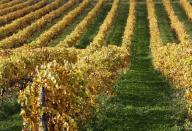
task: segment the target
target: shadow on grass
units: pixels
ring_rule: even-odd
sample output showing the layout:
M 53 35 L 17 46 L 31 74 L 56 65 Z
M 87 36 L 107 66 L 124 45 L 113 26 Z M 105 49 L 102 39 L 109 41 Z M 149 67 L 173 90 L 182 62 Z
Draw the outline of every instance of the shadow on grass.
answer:
M 20 109 L 19 105 L 18 105 L 16 100 L 18 99 L 14 98 L 11 98 L 11 99 L 4 101 L 6 102 L 1 103 L 0 110 L 0 131 L 21 131 L 22 127 L 22 121 L 20 115 L 19 116 Z

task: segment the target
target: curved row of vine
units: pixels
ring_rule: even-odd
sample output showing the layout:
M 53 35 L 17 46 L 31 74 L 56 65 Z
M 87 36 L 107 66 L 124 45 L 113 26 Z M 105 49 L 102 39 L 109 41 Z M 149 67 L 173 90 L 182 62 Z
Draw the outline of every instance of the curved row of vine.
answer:
M 33 8 L 39 8 L 39 6 L 43 8 L 41 8 L 39 9 L 24 16 L 25 17 L 20 17 L 20 18 L 15 20 L 11 23 L 10 24 L 6 24 L 5 26 L 0 27 L 0 37 L 1 39 L 14 33 L 31 23 L 35 20 L 42 17 L 43 16 L 48 13 L 52 10 L 54 10 L 58 8 L 63 3 L 62 0 L 56 0 L 43 7 L 42 6 L 43 4 L 44 6 L 47 2 L 47 0 L 45 0 L 41 1 L 41 2 L 34 5 L 35 7 Z M 6 19 L 2 19 L 2 22 L 0 19 L 0 24 L 1 24 L 7 21 Z
M 55 10 L 54 10 L 37 20 L 33 23 L 22 30 L 20 30 L 16 33 L 9 37 L 7 37 L 4 39 L 0 41 L 0 48 L 4 49 L 15 48 L 23 45 L 27 40 L 29 38 L 37 31 L 47 24 L 47 23 L 52 21 L 59 16 L 63 14 L 63 12 L 67 10 L 69 8 L 77 2 L 74 0 L 70 0 L 62 6 Z

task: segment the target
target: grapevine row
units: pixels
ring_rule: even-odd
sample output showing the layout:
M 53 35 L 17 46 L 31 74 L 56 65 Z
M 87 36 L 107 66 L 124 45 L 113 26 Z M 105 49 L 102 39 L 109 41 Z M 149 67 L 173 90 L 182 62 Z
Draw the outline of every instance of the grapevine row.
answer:
M 7 24 L 13 20 L 14 20 L 27 14 L 31 12 L 41 8 L 47 4 L 48 2 L 45 0 L 43 0 L 33 5 L 25 7 L 26 8 L 20 9 L 18 10 L 7 14 L 2 16 L 0 16 L 0 24 L 1 26 Z
M 77 64 L 69 64 L 66 60 L 64 66 L 61 66 L 54 62 L 42 67 L 43 69 L 38 74 L 31 86 L 20 92 L 20 101 L 22 108 L 21 115 L 23 116 L 25 128 L 28 128 L 30 124 L 33 125 L 29 128 L 37 129 L 41 130 L 42 126 L 41 115 L 39 114 L 45 113 L 47 117 L 46 119 L 49 120 L 49 126 L 48 124 L 50 130 L 63 129 L 68 129 L 72 130 L 77 129 L 77 127 L 84 123 L 87 118 L 91 115 L 91 111 L 94 106 L 95 109 L 97 102 L 95 96 L 103 93 L 108 94 L 113 90 L 110 88 L 118 74 L 118 70 L 123 68 L 127 66 L 127 50 L 113 46 L 108 47 L 103 47 L 99 49 L 92 54 L 88 54 L 78 61 Z M 72 54 L 66 57 L 57 53 L 52 55 L 52 51 L 55 51 L 56 48 L 49 48 L 54 50 L 47 53 L 39 51 L 40 55 L 35 51 L 43 49 L 23 50 L 23 57 L 20 56 L 21 52 L 17 56 L 11 58 L 12 61 L 2 62 L 4 66 L 13 69 L 8 73 L 13 73 L 15 71 L 16 75 L 12 78 L 5 79 L 9 74 L 0 78 L 5 78 L 1 81 L 16 81 L 25 76 L 34 70 L 35 65 L 37 65 L 45 60 L 49 60 L 44 56 L 52 56 L 54 59 L 59 57 L 62 58 L 57 60 L 62 63 L 63 59 L 72 60 L 76 59 L 76 57 L 72 58 L 68 58 Z M 33 93 L 38 94 L 40 98 L 44 92 L 41 91 L 46 91 L 46 101 L 47 105 L 51 104 L 54 102 L 59 102 L 58 107 L 53 112 L 53 107 L 51 105 L 46 107 L 48 110 L 42 110 L 38 96 L 34 98 L 32 97 L 28 101 L 28 95 L 32 96 Z M 39 121 L 33 121 L 34 119 L 30 119 L 32 114 L 30 114 L 31 109 L 35 109 L 36 114 L 34 118 Z M 57 48 L 61 53 L 69 53 L 66 49 Z M 82 101 L 78 104 L 73 100 L 79 100 L 80 97 Z M 0 69 L 4 69 L 4 73 L 7 74 L 6 68 L 0 68 Z M 45 83 L 45 90 L 41 90 L 44 85 Z M 52 93 L 48 94 L 47 92 L 50 90 Z M 68 84 L 71 80 L 73 84 Z M 52 117 L 48 117 L 51 112 Z M 33 57 L 29 57 L 30 55 L 34 55 Z M 17 67 L 13 67 L 13 65 L 17 65 Z M 82 86 L 82 81 L 85 83 Z M 74 53 L 76 56 L 79 52 L 78 53 Z M 120 61 L 117 64 L 116 61 Z M 33 108 L 27 108 L 32 106 Z
M 161 39 L 160 32 L 158 25 L 158 23 L 155 12 L 155 6 L 153 0 L 147 0 L 147 6 L 148 14 L 150 34 L 150 44 L 151 42 L 150 46 L 152 54 L 152 58 L 154 67 L 157 69 L 158 69 L 159 64 L 158 66 L 159 58 L 158 59 L 159 52 L 157 50 L 157 49 L 162 48 L 163 44 L 163 43 Z
M 11 7 L 3 9 L 1 9 L 0 16 L 5 15 L 12 12 L 17 10 L 20 9 L 21 9 L 30 5 L 34 4 L 36 1 L 32 0 L 30 0 L 25 2 L 24 2 Z
M 154 50 L 152 49 L 159 47 L 163 45 L 162 42 L 160 34 L 160 32 L 159 28 L 158 23 L 155 12 L 155 6 L 153 2 L 153 0 L 147 0 L 147 4 L 148 16 L 149 22 L 150 36 L 150 40 L 152 51 Z
M 15 52 L 15 55 L 14 55 L 7 59 L 1 59 L 0 64 L 0 89 L 5 89 L 6 91 L 8 87 L 11 87 L 11 85 L 28 76 L 35 70 L 36 66 L 43 64 L 45 62 L 56 60 L 62 62 L 64 58 L 65 59 L 71 62 L 76 62 L 77 58 L 76 57 L 76 51 L 72 49 L 58 48 L 37 48 L 39 49 L 34 49 L 22 50 L 19 52 Z
M 100 10 L 103 5 L 104 5 L 105 1 L 106 0 L 100 0 L 96 5 L 87 15 L 75 28 L 70 34 L 66 36 L 67 37 L 56 46 L 63 47 L 69 47 L 74 46 L 79 39 L 80 39 L 82 34 L 86 31 L 89 26 Z
M 157 27 L 156 18 L 154 11 L 154 4 L 152 0 L 148 0 L 148 10 L 150 27 L 151 45 L 152 54 L 154 55 L 154 59 L 156 63 L 155 62 L 155 67 L 156 67 L 166 76 L 178 87 L 191 87 L 190 80 L 185 78 L 187 75 L 188 77 L 186 78 L 192 78 L 190 77 L 191 75 L 190 74 L 192 71 L 189 66 L 191 57 L 191 40 L 187 41 L 185 41 L 185 44 L 178 44 L 180 45 L 174 44 L 168 44 L 165 46 L 162 45 L 161 39 L 159 35 L 159 31 Z M 154 32 L 155 29 L 157 31 L 156 36 Z
M 83 50 L 76 50 L 78 55 L 78 59 L 76 63 L 71 63 L 65 60 L 63 65 L 59 64 L 55 61 L 41 66 L 34 78 L 32 83 L 24 90 L 20 92 L 19 101 L 22 107 L 21 114 L 23 118 L 25 125 L 24 129 L 29 129 L 30 126 L 35 130 L 42 130 L 46 128 L 49 130 L 60 130 L 64 129 L 69 130 L 77 130 L 81 126 L 82 126 L 92 113 L 92 109 L 97 108 L 97 102 L 96 96 L 103 94 L 108 95 L 112 93 L 113 91 L 111 87 L 118 75 L 120 70 L 128 66 L 129 60 L 129 55 L 127 52 L 127 48 L 122 47 L 118 47 L 113 45 L 113 46 L 104 47 L 98 48 L 93 52 L 90 53 L 91 48 L 87 48 Z M 130 9 L 134 12 L 129 15 L 127 24 L 134 26 L 135 22 L 131 22 L 135 19 L 135 1 L 132 0 L 130 4 Z M 123 34 L 131 34 L 135 28 L 131 28 L 130 32 L 127 32 Z M 58 106 L 56 107 L 52 106 L 54 102 Z M 35 115 L 32 114 L 32 112 L 36 111 Z M 39 94 L 34 98 L 34 94 Z M 35 119 L 31 119 L 32 115 Z M 43 116 L 47 116 L 44 120 Z M 43 97 L 47 99 L 42 100 Z M 32 109 L 28 107 L 33 107 Z M 27 97 L 30 96 L 30 99 Z M 43 105 L 40 103 L 44 103 Z M 46 110 L 42 109 L 46 108 Z
M 182 42 L 189 39 L 189 35 L 187 33 L 185 29 L 185 25 L 184 27 L 183 23 L 180 22 L 178 18 L 175 14 L 173 9 L 169 0 L 162 0 L 163 2 L 163 4 L 167 13 L 168 13 L 168 16 L 170 20 L 171 26 L 175 31 L 177 35 L 180 42 Z
M 181 5 L 185 11 L 185 12 L 190 20 L 192 20 L 192 7 L 189 2 L 188 0 L 180 0 L 180 3 Z
M 188 100 L 189 114 L 192 115 L 191 109 L 192 105 L 192 101 L 191 96 L 192 96 L 192 92 L 191 87 L 192 89 L 192 82 L 191 84 L 192 78 L 192 70 L 191 65 L 192 55 L 192 45 L 190 40 L 184 42 L 178 45 L 176 44 L 168 44 L 165 46 L 161 45 L 161 40 L 159 35 L 159 31 L 157 27 L 157 22 L 154 9 L 154 5 L 153 0 L 147 0 L 149 19 L 150 27 L 151 43 L 151 47 L 153 59 L 153 63 L 158 70 L 166 76 L 168 80 L 178 88 L 184 88 L 186 91 L 185 98 Z M 158 37 L 152 33 L 157 32 Z
M 1 0 L 0 3 L 0 5 L 4 4 L 9 2 L 11 0 Z
M 128 25 L 130 26 L 126 26 L 124 35 L 129 34 L 132 34 L 134 29 L 134 25 L 135 21 L 134 23 L 135 19 L 135 3 L 133 0 L 130 4 L 130 9 L 129 13 L 130 11 L 127 21 L 127 25 Z M 8 58 L 15 55 L 16 54 L 17 56 L 17 53 L 21 50 L 16 51 L 10 50 L 1 50 L 0 55 L 1 53 L 1 59 L 6 58 Z M 129 40 L 132 38 L 128 37 L 126 37 L 130 39 Z M 126 29 L 129 28 L 129 30 Z M 132 35 L 128 35 L 130 36 Z M 122 45 L 124 45 L 123 43 Z M 21 48 L 22 50 L 22 47 Z
M 104 44 L 105 39 L 112 25 L 114 18 L 116 14 L 116 12 L 118 8 L 120 1 L 118 0 L 114 0 L 112 6 L 111 10 L 110 10 L 105 19 L 102 25 L 101 25 L 97 34 L 94 38 L 92 42 L 89 47 L 89 48 L 93 48 L 94 49 L 102 47 Z
M 15 32 L 20 29 L 21 29 L 30 23 L 46 14 L 52 10 L 56 9 L 62 4 L 62 0 L 55 0 L 55 1 L 44 7 L 35 11 L 36 12 L 32 12 L 29 14 L 25 15 L 25 16 L 18 19 L 9 24 L 6 25 L 2 27 L 0 27 L 0 33 L 1 31 L 0 38 L 6 37 L 6 36 L 11 34 Z M 44 0 L 43 3 L 48 1 L 46 0 Z
M 22 0 L 13 0 L 7 3 L 1 4 L 0 6 L 0 10 L 10 7 L 14 5 L 22 2 Z
M 56 62 L 53 62 L 43 66 L 37 73 L 33 80 L 33 83 L 24 90 L 20 92 L 19 100 L 22 107 L 21 115 L 22 115 L 25 125 L 24 129 L 29 129 L 30 126 L 35 130 L 40 130 L 44 129 L 41 123 L 47 123 L 47 128 L 50 130 L 59 130 L 66 129 L 71 130 L 76 130 L 86 122 L 86 121 L 92 113 L 93 109 L 97 108 L 97 101 L 96 96 L 103 94 L 108 95 L 112 93 L 112 85 L 117 77 L 120 70 L 127 66 L 127 51 L 115 46 L 113 47 L 102 47 L 90 55 L 91 54 L 87 54 L 82 58 L 74 64 L 69 62 L 65 60 L 63 65 Z M 45 103 L 44 107 L 40 103 L 40 97 L 43 95 L 47 96 L 46 97 Z M 42 113 L 46 114 L 46 121 L 43 121 L 41 114 Z M 54 102 L 57 106 L 55 108 L 53 105 Z M 35 98 L 33 94 L 34 94 L 38 94 Z M 46 111 L 41 109 L 45 107 Z M 30 115 L 31 116 L 36 119 L 31 119 Z M 38 101 L 38 103 L 34 104 L 35 101 Z M 35 115 L 31 114 L 35 111 Z M 27 96 L 31 97 L 28 100 Z M 44 91 L 42 93 L 42 87 Z
M 68 14 L 64 16 L 62 20 L 61 20 L 53 26 L 48 30 L 46 31 L 42 34 L 34 41 L 33 41 L 29 44 L 25 46 L 21 47 L 24 48 L 35 48 L 47 46 L 50 40 L 63 30 L 68 25 L 85 9 L 90 2 L 90 0 L 84 0 L 78 7 L 68 13 Z
M 49 22 L 50 22 L 56 18 L 57 17 L 63 14 L 63 12 L 69 8 L 77 2 L 75 0 L 71 0 L 69 1 L 62 6 L 55 10 L 54 10 L 48 14 L 47 14 L 36 21 L 22 30 L 21 30 L 15 34 L 11 35 L 13 36 L 7 37 L 1 41 L 0 42 L 0 48 L 6 49 L 9 48 L 14 48 L 20 46 L 26 42 L 26 40 L 32 36 L 33 34 L 34 33 L 40 29 L 44 26 Z
M 129 13 L 128 17 L 127 22 L 124 33 L 122 40 L 122 46 L 126 47 L 128 50 L 129 53 L 129 48 L 131 43 L 131 39 L 134 32 L 134 30 L 136 19 L 135 13 L 136 9 L 134 8 L 136 8 L 136 4 L 135 0 L 130 0 L 130 4 Z

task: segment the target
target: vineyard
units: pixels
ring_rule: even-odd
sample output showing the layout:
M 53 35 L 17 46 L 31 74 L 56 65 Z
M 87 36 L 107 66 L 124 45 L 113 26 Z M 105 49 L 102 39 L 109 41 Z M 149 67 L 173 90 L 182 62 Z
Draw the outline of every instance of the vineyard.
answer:
M 107 130 L 112 131 L 192 131 L 192 1 L 188 0 L 0 0 L 0 131 L 74 131 L 78 130 L 87 131 Z

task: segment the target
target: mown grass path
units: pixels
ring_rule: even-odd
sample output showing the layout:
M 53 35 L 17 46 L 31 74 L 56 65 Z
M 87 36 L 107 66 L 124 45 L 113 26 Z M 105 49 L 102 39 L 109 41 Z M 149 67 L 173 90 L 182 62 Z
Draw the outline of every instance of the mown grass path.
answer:
M 101 110 L 95 116 L 82 130 L 89 130 L 123 131 L 176 131 L 180 130 L 183 124 L 185 115 L 181 111 L 179 105 L 175 101 L 175 90 L 172 88 L 170 86 L 163 76 L 154 70 L 152 63 L 149 46 L 149 38 L 150 40 L 148 25 L 146 8 L 146 4 L 137 4 L 137 22 L 132 42 L 132 61 L 131 68 L 119 78 L 115 87 L 117 95 L 111 98 L 104 103 Z

